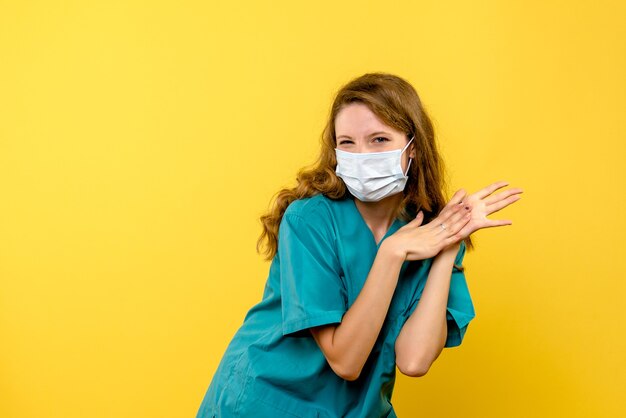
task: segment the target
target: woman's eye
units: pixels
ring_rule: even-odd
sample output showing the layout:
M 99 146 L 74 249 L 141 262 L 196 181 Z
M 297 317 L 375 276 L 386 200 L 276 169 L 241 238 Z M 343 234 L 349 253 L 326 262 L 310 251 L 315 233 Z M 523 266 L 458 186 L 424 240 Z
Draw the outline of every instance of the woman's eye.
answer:
M 385 140 L 382 142 L 386 141 L 389 141 L 387 138 L 383 137 L 377 137 L 373 139 L 375 140 L 380 139 Z

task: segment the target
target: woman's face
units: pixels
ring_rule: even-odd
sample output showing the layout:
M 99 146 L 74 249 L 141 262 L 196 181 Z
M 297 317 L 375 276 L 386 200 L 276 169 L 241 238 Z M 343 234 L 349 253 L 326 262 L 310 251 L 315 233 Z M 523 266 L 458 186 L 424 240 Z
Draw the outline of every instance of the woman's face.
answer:
M 344 151 L 356 153 L 381 152 L 394 150 L 404 148 L 409 140 L 404 132 L 396 130 L 380 121 L 377 117 L 366 105 L 357 102 L 347 105 L 338 112 L 335 121 L 335 128 L 337 148 Z M 414 140 L 402 156 L 402 165 L 403 171 L 406 171 L 409 157 L 415 158 L 414 151 Z

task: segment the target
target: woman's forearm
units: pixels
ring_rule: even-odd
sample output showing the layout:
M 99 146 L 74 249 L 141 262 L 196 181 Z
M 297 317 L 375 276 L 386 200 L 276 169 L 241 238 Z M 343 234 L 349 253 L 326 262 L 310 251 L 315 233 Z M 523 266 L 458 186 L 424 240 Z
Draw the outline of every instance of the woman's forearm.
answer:
M 446 311 L 453 265 L 459 246 L 458 244 L 441 251 L 433 260 L 426 283 L 419 301 L 414 311 L 407 320 L 396 340 L 395 346 L 397 366 L 403 374 L 416 377 L 424 375 L 442 351 L 447 337 Z
M 359 375 L 378 337 L 387 314 L 389 306 L 397 285 L 399 274 L 403 260 L 394 251 L 388 251 L 384 241 L 380 247 L 362 289 L 354 302 L 344 315 L 340 324 L 335 328 L 332 347 L 337 356 L 336 360 L 347 377 L 351 380 L 356 379 Z

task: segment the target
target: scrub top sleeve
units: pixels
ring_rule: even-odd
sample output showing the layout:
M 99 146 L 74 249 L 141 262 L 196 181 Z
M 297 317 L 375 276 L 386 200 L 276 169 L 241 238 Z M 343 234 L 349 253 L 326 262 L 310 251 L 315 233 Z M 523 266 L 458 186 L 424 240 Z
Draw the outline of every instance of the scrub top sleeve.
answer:
M 467 284 L 464 272 L 454 267 L 453 268 L 446 314 L 448 333 L 444 347 L 454 347 L 460 345 L 467 330 L 469 322 L 475 317 L 475 312 L 470 293 Z M 465 242 L 461 241 L 461 245 L 455 261 L 455 265 L 462 265 L 466 250 L 466 246 Z
M 315 216 L 307 217 L 287 211 L 282 217 L 278 235 L 278 247 L 282 312 L 282 327 L 283 335 L 294 334 L 294 336 L 311 335 L 300 331 L 311 327 L 333 323 L 340 323 L 347 308 L 347 293 L 341 277 L 341 271 L 335 247 L 334 239 L 327 226 Z

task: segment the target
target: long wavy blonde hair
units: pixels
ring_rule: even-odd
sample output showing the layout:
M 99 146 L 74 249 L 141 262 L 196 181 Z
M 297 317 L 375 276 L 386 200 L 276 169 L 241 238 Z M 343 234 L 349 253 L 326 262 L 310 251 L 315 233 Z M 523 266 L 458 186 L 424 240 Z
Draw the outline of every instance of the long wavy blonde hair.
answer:
M 335 123 L 336 116 L 345 105 L 356 102 L 364 104 L 385 124 L 406 133 L 409 138 L 413 135 L 416 152 L 414 161 L 411 165 L 401 204 L 396 215 L 409 223 L 421 209 L 424 214 L 423 225 L 429 222 L 438 215 L 449 199 L 445 197 L 447 186 L 444 163 L 437 146 L 432 122 L 427 114 L 415 89 L 403 78 L 387 73 L 367 73 L 352 80 L 339 89 L 333 102 L 327 122 L 321 137 L 321 151 L 317 159 L 311 166 L 300 169 L 297 174 L 297 185 L 292 188 L 284 188 L 275 194 L 270 210 L 259 218 L 263 227 L 263 231 L 257 242 L 257 252 L 266 255 L 265 260 L 271 260 L 277 252 L 279 224 L 286 209 L 292 201 L 322 193 L 331 199 L 341 199 L 350 194 L 341 178 L 336 176 L 335 169 L 337 164 L 335 150 L 336 146 Z M 467 236 L 464 240 L 468 249 L 473 249 L 471 238 Z M 265 248 L 261 253 L 261 247 L 265 242 Z

